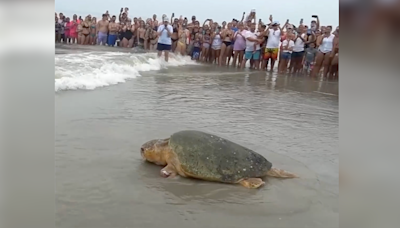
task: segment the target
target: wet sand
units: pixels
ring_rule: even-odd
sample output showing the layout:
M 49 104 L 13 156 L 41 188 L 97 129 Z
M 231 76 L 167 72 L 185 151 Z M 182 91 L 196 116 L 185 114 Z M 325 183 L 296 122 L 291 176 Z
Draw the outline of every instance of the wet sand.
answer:
M 338 195 L 338 83 L 334 81 L 319 81 L 305 77 L 283 76 L 262 72 L 241 72 L 236 70 L 209 66 L 183 66 L 142 73 L 142 76 L 117 85 L 96 89 L 92 91 L 63 91 L 55 93 L 56 137 L 55 147 L 56 167 L 56 227 L 114 228 L 137 227 L 144 228 L 195 227 L 235 228 L 271 227 L 275 228 L 302 227 L 339 227 Z M 302 178 L 289 180 L 267 179 L 266 185 L 259 190 L 246 189 L 239 185 L 230 185 L 179 178 L 171 180 L 161 178 L 159 174 L 160 167 L 142 162 L 139 149 L 141 144 L 150 139 L 168 137 L 173 131 L 193 129 L 209 132 L 239 143 L 264 155 L 277 167 L 299 174 Z

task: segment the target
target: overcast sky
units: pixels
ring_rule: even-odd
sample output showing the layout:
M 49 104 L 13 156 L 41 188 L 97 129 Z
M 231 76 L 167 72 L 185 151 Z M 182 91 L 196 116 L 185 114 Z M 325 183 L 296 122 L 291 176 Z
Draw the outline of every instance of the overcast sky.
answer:
M 167 14 L 169 18 L 173 12 L 177 18 L 181 15 L 189 18 L 194 14 L 201 23 L 206 19 L 210 18 L 220 23 L 223 21 L 229 21 L 235 18 L 240 20 L 243 12 L 249 13 L 252 8 L 256 9 L 257 22 L 260 17 L 264 22 L 267 21 L 270 14 L 283 25 L 288 18 L 292 24 L 298 24 L 302 17 L 307 25 L 312 20 L 311 15 L 315 14 L 319 15 L 321 21 L 321 25 L 328 25 L 337 26 L 339 22 L 339 0 L 302 0 L 252 0 L 248 1 L 240 0 L 204 0 L 194 1 L 172 0 L 144 0 L 143 2 L 130 0 L 112 0 L 108 1 L 88 0 L 55 0 L 55 12 L 62 12 L 67 16 L 71 18 L 74 13 L 83 17 L 89 14 L 98 18 L 108 9 L 111 15 L 118 15 L 121 7 L 129 7 L 129 17 L 139 17 L 146 18 L 150 17 L 155 13 L 160 20 L 162 14 Z

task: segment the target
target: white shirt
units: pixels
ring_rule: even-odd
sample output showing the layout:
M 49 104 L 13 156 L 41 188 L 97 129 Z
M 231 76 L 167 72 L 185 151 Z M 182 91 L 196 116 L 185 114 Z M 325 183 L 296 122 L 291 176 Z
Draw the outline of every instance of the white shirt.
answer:
M 165 29 L 164 31 L 165 25 L 163 24 L 158 27 L 157 32 L 162 32 L 158 39 L 158 43 L 168 45 L 172 45 L 172 41 L 170 36 L 168 36 L 168 33 Z M 166 29 L 172 34 L 173 32 L 173 28 L 172 26 L 168 24 Z
M 269 33 L 267 42 L 266 47 L 267 48 L 279 48 L 280 41 L 281 37 L 281 32 L 278 28 L 277 30 L 269 29 Z
M 300 52 L 304 51 L 304 45 L 305 43 L 299 38 L 297 36 L 294 42 L 294 45 L 293 52 Z M 304 39 L 306 39 L 306 34 L 301 34 L 301 37 Z
M 254 33 L 250 31 L 246 31 L 244 34 L 244 36 L 246 39 L 246 47 L 245 51 L 254 51 L 254 46 L 255 42 L 251 41 L 250 41 L 246 38 L 250 38 L 257 39 L 257 36 L 258 34 L 254 32 Z M 256 45 L 256 50 L 260 50 L 261 49 L 259 44 Z
M 319 45 L 319 50 L 323 53 L 327 53 L 331 51 L 332 51 L 333 47 L 333 42 L 335 35 L 332 34 L 328 37 L 324 37 L 322 41 L 320 47 Z
M 285 47 L 287 46 L 287 44 L 289 49 L 290 48 L 295 46 L 295 44 L 293 40 L 291 40 L 289 41 L 289 45 L 288 45 L 288 41 L 289 40 L 284 40 L 282 43 L 282 47 Z M 282 48 L 282 52 L 287 52 L 291 53 L 293 52 L 289 50 L 285 50 Z
M 222 39 L 220 34 L 219 33 L 215 35 L 213 40 L 212 41 L 212 46 L 215 47 L 220 47 L 222 44 Z

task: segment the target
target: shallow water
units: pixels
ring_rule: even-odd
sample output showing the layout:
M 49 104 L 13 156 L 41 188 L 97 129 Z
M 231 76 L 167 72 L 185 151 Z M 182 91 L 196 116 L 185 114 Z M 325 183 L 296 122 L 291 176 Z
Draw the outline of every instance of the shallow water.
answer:
M 156 59 L 154 53 L 137 54 L 109 52 L 110 48 L 99 52 L 82 48 L 72 50 L 58 47 L 56 53 L 56 140 L 55 144 L 56 170 L 56 210 L 57 227 L 113 228 L 126 227 L 213 227 L 217 228 L 254 227 L 338 227 L 338 82 L 314 80 L 305 77 L 283 76 L 262 72 L 244 71 L 193 64 L 186 58 L 173 57 L 169 64 Z M 165 180 L 158 175 L 161 167 L 141 162 L 139 146 L 149 139 L 168 137 L 171 133 L 184 129 L 194 129 L 209 132 L 239 143 L 262 154 L 276 166 L 298 174 L 302 178 L 289 180 L 267 179 L 264 187 L 257 190 L 246 189 L 239 185 L 228 185 L 181 178 Z M 119 80 L 117 85 L 112 79 L 114 69 Z

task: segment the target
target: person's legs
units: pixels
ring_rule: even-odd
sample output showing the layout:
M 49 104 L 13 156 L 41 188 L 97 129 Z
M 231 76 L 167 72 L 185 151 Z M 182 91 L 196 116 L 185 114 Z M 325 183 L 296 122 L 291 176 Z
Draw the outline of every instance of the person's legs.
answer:
M 274 66 L 277 59 L 278 58 L 279 48 L 275 48 L 271 49 L 271 71 L 273 71 Z
M 272 54 L 272 49 L 268 48 L 266 48 L 264 53 L 263 58 L 265 62 L 265 66 L 264 66 L 267 71 L 268 62 L 271 58 Z M 272 60 L 271 61 L 272 63 Z
M 258 71 L 260 64 L 259 65 L 260 60 L 260 50 L 258 50 L 254 53 L 253 53 L 254 69 L 257 69 Z
M 245 65 L 247 61 L 248 60 L 252 59 L 253 53 L 252 51 L 245 51 L 243 61 L 242 59 L 241 65 L 241 69 L 244 69 Z
M 97 44 L 100 45 L 100 44 L 104 45 L 106 44 L 105 40 L 106 42 L 106 36 L 108 35 L 104 34 L 106 33 L 100 32 L 98 34 L 97 40 Z
M 164 51 L 165 61 L 168 62 L 169 58 L 169 51 L 167 50 Z
M 331 65 L 331 76 L 336 77 L 338 76 L 338 53 L 333 57 Z
M 239 51 L 234 51 L 233 61 L 233 65 L 232 63 L 233 67 L 236 67 L 237 59 L 238 59 Z M 240 67 L 240 64 L 239 65 Z
M 227 55 L 226 60 L 227 58 L 226 63 L 228 65 L 230 65 L 230 61 L 233 56 L 233 45 L 229 45 L 226 50 L 226 57 Z
M 225 43 L 222 43 L 220 51 L 219 60 L 219 66 L 225 65 L 224 61 L 225 55 L 225 51 L 227 47 L 226 47 Z
M 324 57 L 325 54 L 321 52 L 318 52 L 316 56 L 315 65 L 314 65 L 312 70 L 311 73 L 311 77 L 316 77 L 319 72 L 321 67 L 323 63 Z
M 303 51 L 301 52 L 299 52 L 299 56 L 297 57 L 296 64 L 294 69 L 296 73 L 301 71 L 302 67 L 302 62 L 304 55 L 305 52 Z
M 158 43 L 157 46 L 157 56 L 160 58 L 162 54 L 163 48 L 162 49 L 162 44 Z
M 289 66 L 289 73 L 294 73 L 294 71 L 296 56 L 297 52 L 292 52 L 291 56 L 291 60 Z
M 214 63 L 216 56 L 216 52 L 215 47 L 211 47 L 210 60 L 209 61 L 212 65 Z
M 285 73 L 287 72 L 287 68 L 288 62 L 291 56 L 291 53 L 287 52 L 282 52 L 281 55 L 281 57 L 279 61 L 281 62 L 279 66 L 279 73 Z
M 111 35 L 111 33 L 108 37 L 108 41 L 107 42 L 108 46 L 114 47 L 117 39 L 117 35 L 113 35 L 115 34 Z
M 221 47 L 220 45 L 216 51 L 215 57 L 216 61 L 216 64 L 219 64 L 221 60 L 220 55 L 221 51 Z
M 171 50 L 171 45 L 164 44 L 158 43 L 157 45 L 158 57 L 161 57 L 162 52 L 164 52 L 165 61 L 168 62 L 169 57 L 169 53 Z
M 331 60 L 331 52 L 329 52 L 325 54 L 323 61 L 323 65 L 324 69 L 323 74 L 324 77 L 328 77 L 328 71 L 330 70 L 331 62 L 332 58 Z
M 241 66 L 242 62 L 244 59 L 244 50 L 242 51 L 237 51 L 239 52 L 238 57 L 238 66 Z

